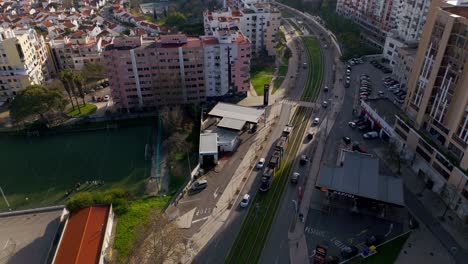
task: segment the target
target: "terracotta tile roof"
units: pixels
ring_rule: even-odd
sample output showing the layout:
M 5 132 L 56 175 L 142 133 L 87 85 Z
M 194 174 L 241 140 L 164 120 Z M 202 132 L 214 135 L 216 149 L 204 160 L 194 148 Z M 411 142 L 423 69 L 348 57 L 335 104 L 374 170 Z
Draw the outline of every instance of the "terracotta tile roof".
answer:
M 101 251 L 104 235 L 109 214 L 110 206 L 93 206 L 91 207 L 84 208 L 72 213 L 68 220 L 54 260 L 54 264 L 67 264 L 71 263 L 78 264 L 87 264 L 98 263 Z

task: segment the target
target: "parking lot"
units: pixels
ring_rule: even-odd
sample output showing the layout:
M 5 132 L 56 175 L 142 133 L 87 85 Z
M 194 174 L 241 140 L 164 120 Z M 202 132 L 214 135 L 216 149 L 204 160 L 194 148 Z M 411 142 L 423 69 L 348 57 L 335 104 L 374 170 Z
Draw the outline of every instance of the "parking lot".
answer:
M 62 210 L 50 211 L 52 212 L 34 213 L 21 215 L 0 217 L 0 263 L 45 263 L 51 246 L 59 224 L 59 220 Z
M 364 248 L 367 239 L 373 236 L 378 237 L 381 241 L 390 239 L 402 233 L 403 229 L 403 225 L 396 222 L 364 214 L 355 213 L 351 213 L 347 210 L 338 208 L 333 208 L 330 212 L 317 209 L 313 209 L 309 211 L 309 215 L 306 222 L 305 229 L 306 239 L 309 245 L 310 255 L 315 248 L 315 245 L 320 245 L 327 248 L 327 255 L 332 256 L 336 256 L 343 260 L 345 259 L 341 254 L 341 250 L 352 245 L 359 249 Z
M 327 255 L 336 256 L 342 259 L 341 250 L 346 247 L 353 245 L 360 249 L 364 248 L 366 240 L 372 235 L 376 235 L 381 239 L 380 243 L 400 234 L 405 230 L 406 209 L 390 208 L 384 216 L 378 211 L 363 205 L 358 205 L 359 213 L 352 210 L 353 205 L 352 200 L 343 197 L 334 199 L 329 202 L 322 195 L 321 198 L 315 199 L 311 204 L 306 221 L 305 233 L 311 256 L 316 245 L 326 246 L 328 250 Z M 350 84 L 345 90 L 345 97 L 342 108 L 326 141 L 326 148 L 323 155 L 322 164 L 333 165 L 338 165 L 341 149 L 350 149 L 354 143 L 358 143 L 359 147 L 363 149 L 370 154 L 375 154 L 375 150 L 385 148 L 385 143 L 381 138 L 367 139 L 363 137 L 364 131 L 350 127 L 348 123 L 359 118 L 360 110 L 360 96 L 359 91 L 361 74 L 367 74 L 372 87 L 372 92 L 369 98 L 376 97 L 379 91 L 383 92 L 382 98 L 394 96 L 382 85 L 382 79 L 390 75 L 385 73 L 371 65 L 370 60 L 351 67 Z M 381 173 L 388 170 L 381 161 L 378 168 Z M 342 138 L 349 137 L 351 142 L 346 143 Z M 347 79 L 342 79 L 343 87 Z

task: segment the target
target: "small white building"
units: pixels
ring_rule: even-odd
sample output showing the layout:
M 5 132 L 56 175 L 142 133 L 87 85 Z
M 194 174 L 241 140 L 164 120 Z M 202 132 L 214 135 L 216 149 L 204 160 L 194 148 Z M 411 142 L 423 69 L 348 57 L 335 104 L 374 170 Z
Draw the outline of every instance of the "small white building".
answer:
M 204 165 L 217 164 L 218 160 L 218 135 L 215 133 L 202 133 L 204 134 L 200 134 L 199 151 L 199 161 L 200 165 Z

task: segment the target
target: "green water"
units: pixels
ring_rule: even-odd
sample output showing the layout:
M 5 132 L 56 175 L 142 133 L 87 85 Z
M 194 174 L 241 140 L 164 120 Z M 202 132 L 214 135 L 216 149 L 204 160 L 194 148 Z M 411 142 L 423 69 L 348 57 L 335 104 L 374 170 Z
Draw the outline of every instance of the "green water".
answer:
M 82 190 L 102 190 L 114 187 L 122 187 L 135 194 L 142 191 L 143 180 L 150 174 L 150 162 L 145 161 L 145 145 L 150 142 L 153 131 L 150 125 L 130 128 L 123 128 L 115 130 L 86 132 L 40 137 L 0 137 L 0 185 L 13 209 L 62 204 L 66 199 L 65 192 L 74 188 L 75 184 L 80 181 Z M 105 181 L 102 186 L 83 183 L 94 180 Z M 5 200 L 0 196 L 0 211 L 7 208 Z

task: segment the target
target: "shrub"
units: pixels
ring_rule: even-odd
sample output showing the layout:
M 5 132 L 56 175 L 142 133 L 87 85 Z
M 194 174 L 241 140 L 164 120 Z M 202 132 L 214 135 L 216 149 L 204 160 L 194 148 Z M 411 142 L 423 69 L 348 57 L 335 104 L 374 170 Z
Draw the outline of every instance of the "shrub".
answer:
M 72 212 L 79 209 L 90 206 L 94 204 L 94 198 L 92 194 L 88 192 L 80 192 L 75 195 L 69 200 L 66 203 L 66 207 L 68 211 Z
M 71 212 L 86 207 L 94 205 L 105 204 L 113 204 L 114 212 L 119 215 L 126 212 L 128 209 L 128 203 L 126 199 L 125 199 L 128 195 L 124 190 L 119 188 L 115 188 L 104 192 L 88 193 L 90 192 L 82 192 L 78 193 L 66 202 L 66 208 Z

